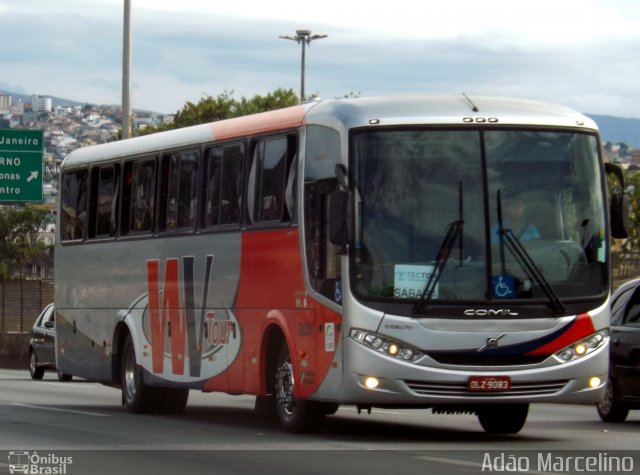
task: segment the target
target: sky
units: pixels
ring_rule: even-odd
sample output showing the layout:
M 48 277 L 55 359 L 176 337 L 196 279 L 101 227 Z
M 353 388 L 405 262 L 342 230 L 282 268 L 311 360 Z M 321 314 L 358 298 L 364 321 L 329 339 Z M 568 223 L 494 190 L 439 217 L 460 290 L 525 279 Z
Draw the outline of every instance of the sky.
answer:
M 330 99 L 352 94 L 360 96 L 457 93 L 521 97 L 559 103 L 586 113 L 640 118 L 640 0 L 396 0 L 389 2 L 350 0 L 131 0 L 131 107 L 163 113 L 176 113 L 187 101 L 197 102 L 204 96 L 232 92 L 235 98 L 263 95 L 280 88 L 300 91 L 301 46 L 278 36 L 295 34 L 297 28 L 328 36 L 312 42 L 306 50 L 306 93 Z M 121 104 L 122 93 L 123 0 L 0 0 L 0 90 L 24 94 L 36 93 L 96 104 Z

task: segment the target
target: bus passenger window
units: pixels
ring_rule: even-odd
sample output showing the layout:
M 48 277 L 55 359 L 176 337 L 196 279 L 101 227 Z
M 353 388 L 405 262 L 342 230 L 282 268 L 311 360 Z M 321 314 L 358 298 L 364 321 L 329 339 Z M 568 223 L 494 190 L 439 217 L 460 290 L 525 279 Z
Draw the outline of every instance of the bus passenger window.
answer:
M 204 226 L 207 227 L 230 224 L 240 224 L 240 201 L 242 193 L 242 166 L 244 154 L 244 146 L 240 144 L 235 144 L 211 149 L 207 162 L 206 195 Z
M 87 211 L 88 199 L 88 179 L 89 175 L 87 170 L 81 170 L 65 173 L 62 178 L 61 200 L 61 237 L 62 241 L 82 240 L 87 237 L 88 221 Z
M 116 228 L 117 205 L 118 183 L 118 166 L 108 166 L 99 168 L 98 178 L 96 203 L 95 206 L 95 237 L 107 237 L 114 236 Z
M 189 228 L 194 228 L 196 223 L 197 204 L 198 152 L 185 152 L 171 155 L 165 163 L 165 188 L 166 192 L 165 215 L 165 229 L 169 230 Z
M 131 182 L 130 197 L 129 230 L 132 232 L 149 232 L 153 230 L 155 207 L 156 173 L 156 163 L 155 159 L 133 162 L 130 178 Z M 129 177 L 125 170 L 125 176 Z
M 249 216 L 252 223 L 283 221 L 293 219 L 289 212 L 285 213 L 285 194 L 287 186 L 287 175 L 295 154 L 295 147 L 293 138 L 283 137 L 272 139 L 261 140 L 254 149 L 254 157 L 249 178 L 248 196 Z M 292 169 L 292 174 L 296 171 Z

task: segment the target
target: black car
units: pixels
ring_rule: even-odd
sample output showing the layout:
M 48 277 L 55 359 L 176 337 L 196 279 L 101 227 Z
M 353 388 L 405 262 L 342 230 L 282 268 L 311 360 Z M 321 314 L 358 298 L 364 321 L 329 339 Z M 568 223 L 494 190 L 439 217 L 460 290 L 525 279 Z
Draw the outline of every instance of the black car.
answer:
M 40 314 L 33 325 L 29 342 L 29 368 L 31 377 L 38 380 L 43 378 L 45 370 L 50 369 L 56 369 L 55 360 L 55 307 L 53 303 L 46 306 Z M 62 381 L 68 381 L 73 378 L 69 375 L 65 374 L 58 371 L 58 378 Z
M 597 405 L 598 414 L 604 422 L 623 422 L 631 409 L 640 409 L 640 278 L 628 282 L 619 287 L 613 294 L 611 303 L 610 354 L 610 368 L 605 397 L 603 401 Z

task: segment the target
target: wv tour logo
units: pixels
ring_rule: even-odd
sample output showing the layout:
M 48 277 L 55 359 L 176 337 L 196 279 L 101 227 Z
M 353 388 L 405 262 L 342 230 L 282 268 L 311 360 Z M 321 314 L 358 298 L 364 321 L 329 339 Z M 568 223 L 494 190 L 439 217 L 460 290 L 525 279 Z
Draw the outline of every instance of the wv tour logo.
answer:
M 202 284 L 202 292 L 200 301 L 196 303 L 195 266 L 195 258 L 191 256 L 182 257 L 181 267 L 179 258 L 167 258 L 164 264 L 163 287 L 160 289 L 160 259 L 146 261 L 147 273 L 148 307 L 143 318 L 142 328 L 151 347 L 151 369 L 154 374 L 185 376 L 185 360 L 188 360 L 188 376 L 194 378 L 208 378 L 220 373 L 230 365 L 238 354 L 240 345 L 240 329 L 236 318 L 232 311 L 222 306 L 218 308 L 210 308 L 210 285 L 213 256 L 207 256 Z M 170 375 L 164 366 L 170 362 Z

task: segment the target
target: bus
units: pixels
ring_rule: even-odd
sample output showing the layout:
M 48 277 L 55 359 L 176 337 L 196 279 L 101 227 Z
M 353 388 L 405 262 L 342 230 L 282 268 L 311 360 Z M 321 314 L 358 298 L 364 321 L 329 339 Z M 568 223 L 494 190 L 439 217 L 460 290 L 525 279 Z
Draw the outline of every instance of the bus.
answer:
M 620 193 L 607 193 L 607 173 L 622 176 L 618 168 L 604 164 L 596 123 L 565 107 L 521 99 L 446 95 L 319 100 L 288 108 L 78 149 L 62 161 L 55 256 L 56 355 L 59 372 L 121 388 L 123 406 L 135 413 L 179 413 L 185 410 L 190 389 L 256 396 L 255 410 L 273 415 L 287 432 L 313 431 L 342 405 L 370 408 L 431 408 L 434 413 L 475 414 L 486 433 L 515 434 L 525 425 L 530 403 L 597 403 L 605 393 L 608 365 L 611 237 L 625 233 Z M 525 208 L 516 219 L 509 208 Z

